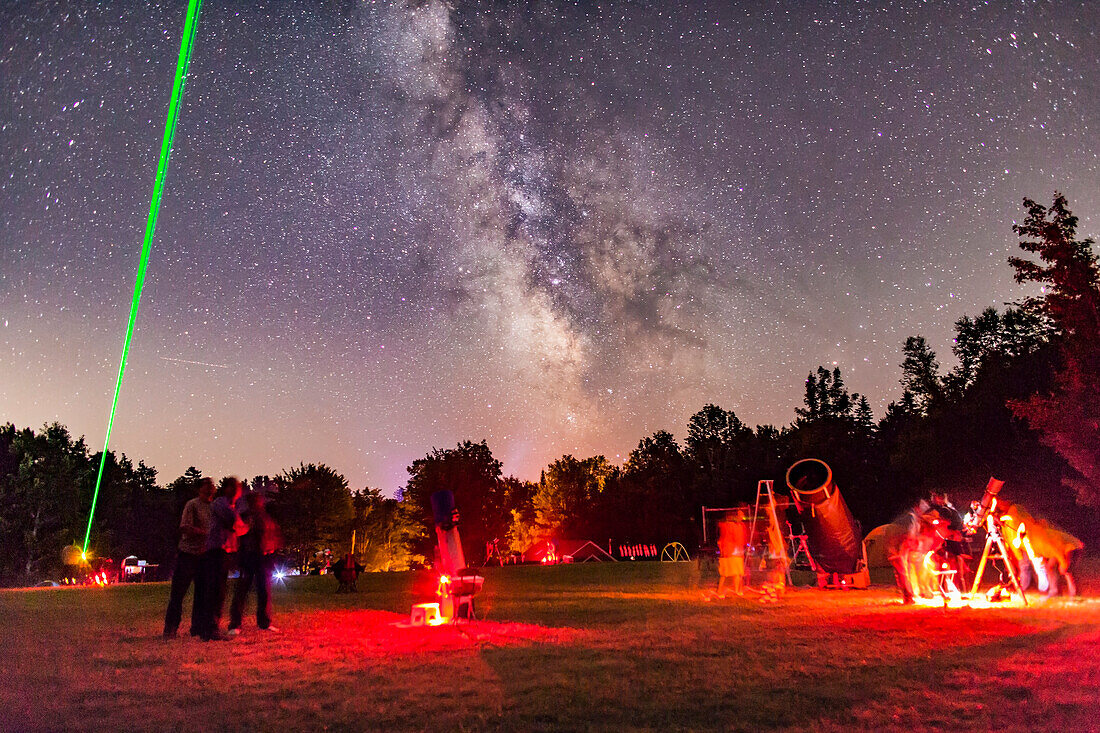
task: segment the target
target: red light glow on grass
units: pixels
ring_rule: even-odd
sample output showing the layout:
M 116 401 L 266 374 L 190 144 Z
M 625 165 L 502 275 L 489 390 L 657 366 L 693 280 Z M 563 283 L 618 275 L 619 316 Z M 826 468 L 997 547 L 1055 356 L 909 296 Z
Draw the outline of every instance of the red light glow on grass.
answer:
M 295 617 L 290 623 L 280 625 L 286 639 L 309 637 L 307 648 L 320 657 L 354 655 L 372 658 L 428 654 L 476 649 L 488 643 L 496 647 L 569 642 L 581 633 L 573 629 L 555 628 L 519 623 L 499 623 L 487 621 L 447 623 L 437 625 L 411 626 L 406 615 L 374 610 L 350 611 L 329 610 Z M 259 646 L 267 648 L 278 647 L 283 640 L 266 636 L 256 640 Z M 235 645 L 247 642 L 256 635 L 244 634 Z M 287 645 L 300 648 L 300 640 Z

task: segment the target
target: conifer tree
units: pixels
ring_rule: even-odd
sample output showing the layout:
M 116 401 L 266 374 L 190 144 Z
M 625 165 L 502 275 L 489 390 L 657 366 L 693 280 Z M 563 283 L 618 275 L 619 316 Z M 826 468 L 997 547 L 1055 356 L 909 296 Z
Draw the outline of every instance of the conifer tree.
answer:
M 1043 285 L 1043 295 L 1029 300 L 1026 305 L 1049 317 L 1058 332 L 1062 362 L 1056 374 L 1053 391 L 1010 404 L 1014 413 L 1028 422 L 1040 435 L 1043 442 L 1057 451 L 1078 475 L 1067 480 L 1082 504 L 1100 505 L 1100 336 L 1100 269 L 1092 249 L 1093 238 L 1077 239 L 1077 218 L 1070 212 L 1065 196 L 1056 192 L 1050 209 L 1029 199 L 1023 201 L 1028 213 L 1023 223 L 1012 227 L 1021 238 L 1020 247 L 1026 252 L 1037 255 L 1039 261 L 1016 257 L 1010 258 L 1018 283 L 1034 282 Z
M 901 384 L 914 400 L 918 409 L 926 415 L 929 409 L 942 395 L 942 385 L 938 372 L 939 366 L 934 353 L 923 336 L 907 337 L 903 350 L 905 357 L 901 366 L 903 373 Z

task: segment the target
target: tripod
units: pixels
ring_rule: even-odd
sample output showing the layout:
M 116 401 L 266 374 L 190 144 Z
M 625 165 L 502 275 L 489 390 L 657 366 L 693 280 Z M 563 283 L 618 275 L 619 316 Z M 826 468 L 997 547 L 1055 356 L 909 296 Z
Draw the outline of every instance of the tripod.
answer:
M 818 569 L 808 547 L 806 534 L 797 535 L 793 533 L 790 523 L 788 521 L 788 537 L 790 546 L 788 551 L 791 558 L 790 563 L 792 567 L 805 567 L 797 565 L 801 559 L 809 569 L 816 572 Z
M 1022 589 L 1004 543 L 1000 521 L 990 512 L 986 517 L 987 535 L 984 550 L 977 569 L 971 591 L 971 596 L 976 595 L 984 572 L 987 561 L 993 561 L 1000 560 L 1011 581 L 1013 587 L 1023 600 L 1025 606 L 1029 605 L 1025 594 Z
M 494 562 L 503 567 L 505 563 L 504 558 L 500 550 L 499 543 L 499 539 L 494 539 L 486 542 L 486 556 L 483 565 L 489 565 Z

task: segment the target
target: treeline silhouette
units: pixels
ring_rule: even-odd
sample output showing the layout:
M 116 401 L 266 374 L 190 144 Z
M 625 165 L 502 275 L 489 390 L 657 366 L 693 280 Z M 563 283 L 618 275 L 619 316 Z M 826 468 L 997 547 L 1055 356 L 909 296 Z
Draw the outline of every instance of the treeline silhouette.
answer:
M 385 498 L 376 488 L 351 491 L 344 477 L 325 465 L 303 464 L 277 475 L 253 477 L 252 487 L 276 491 L 271 510 L 282 524 L 291 554 L 301 563 L 320 550 L 348 551 L 354 531 L 357 559 L 370 570 L 398 570 L 426 562 L 434 545 L 428 497 L 440 488 L 455 491 L 468 560 L 478 561 L 486 544 L 496 540 L 499 549 L 518 551 L 549 537 L 660 545 L 673 539 L 693 548 L 701 540 L 700 509 L 752 501 L 758 479 L 772 479 L 781 487 L 787 467 L 802 457 L 825 459 L 864 532 L 887 521 L 934 488 L 947 491 L 959 504 L 978 497 L 991 474 L 1007 482 L 1005 495 L 1091 542 L 1100 538 L 1100 290 L 1100 274 L 1091 239 L 1077 239 L 1077 221 L 1057 192 L 1049 208 L 1025 198 L 1026 219 L 1014 228 L 1023 251 L 1037 258 L 1011 258 L 1017 281 L 1042 284 L 1041 296 L 957 320 L 952 350 L 958 365 L 944 373 L 927 341 L 917 334 L 904 341 L 898 397 L 877 422 L 865 396 L 849 392 L 839 368 L 818 367 L 807 375 L 802 405 L 790 425 L 748 427 L 730 410 L 708 403 L 690 418 L 681 442 L 665 430 L 642 438 L 622 466 L 601 457 L 563 456 L 547 466 L 536 483 L 507 476 L 486 442 L 465 441 L 450 449 L 434 449 L 409 467 L 409 480 L 396 499 Z M 0 584 L 27 583 L 60 572 L 60 548 L 82 538 L 99 458 L 57 423 L 37 431 L 8 424 L 0 428 Z M 91 538 L 95 555 L 117 557 L 133 554 L 166 565 L 173 560 L 179 512 L 202 474 L 195 467 L 162 488 L 152 467 L 110 452 Z

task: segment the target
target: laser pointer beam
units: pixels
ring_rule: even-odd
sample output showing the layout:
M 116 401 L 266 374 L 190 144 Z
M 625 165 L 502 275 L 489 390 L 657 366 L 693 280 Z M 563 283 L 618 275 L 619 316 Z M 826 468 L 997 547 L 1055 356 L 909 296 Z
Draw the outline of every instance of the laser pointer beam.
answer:
M 113 398 L 108 421 L 105 440 L 90 509 L 82 553 L 86 557 L 99 492 L 101 486 L 109 442 L 116 410 L 124 371 L 132 338 L 150 252 L 154 236 L 181 101 L 191 56 L 202 0 L 189 0 L 171 97 L 143 242 L 134 288 L 131 306 Z

